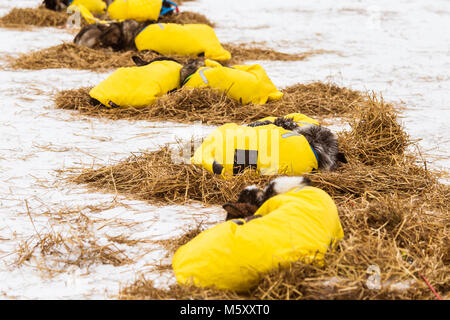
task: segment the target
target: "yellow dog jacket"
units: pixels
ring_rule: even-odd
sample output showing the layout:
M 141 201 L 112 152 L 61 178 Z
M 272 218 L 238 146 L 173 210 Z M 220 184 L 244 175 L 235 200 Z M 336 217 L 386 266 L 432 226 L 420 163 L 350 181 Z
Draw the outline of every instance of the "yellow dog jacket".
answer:
M 105 13 L 106 8 L 106 4 L 104 1 L 100 0 L 73 0 L 68 9 L 70 8 L 74 9 L 74 7 L 83 7 L 93 14 L 101 14 Z
M 315 153 L 304 136 L 271 124 L 256 127 L 242 126 L 233 123 L 229 123 L 219 127 L 209 134 L 202 144 L 194 153 L 191 163 L 202 167 L 212 173 L 228 176 L 237 174 L 248 168 L 256 169 L 262 175 L 284 174 L 289 175 L 302 175 L 318 168 L 318 161 Z M 317 121 L 301 114 L 292 114 L 286 116 L 294 119 L 299 125 L 308 124 L 318 125 Z
M 210 26 L 203 24 L 185 24 L 185 25 L 169 23 L 150 24 L 142 31 L 138 35 L 135 39 L 136 46 L 139 51 L 146 50 L 151 50 L 166 55 L 198 56 L 200 54 L 204 53 L 206 58 L 219 61 L 231 59 L 231 54 L 222 47 L 214 31 Z
M 175 62 L 166 60 L 162 61 L 157 61 L 141 67 L 126 67 L 118 69 L 105 80 L 91 90 L 89 94 L 93 98 L 98 100 L 104 105 L 108 107 L 118 106 L 125 107 L 142 107 L 150 105 L 156 101 L 159 97 L 175 89 L 179 88 L 181 65 Z
M 269 272 L 280 267 L 287 267 L 293 262 L 301 260 L 306 263 L 312 263 L 323 264 L 323 258 L 328 249 L 333 248 L 336 242 L 344 236 L 335 203 L 327 193 L 320 189 L 312 187 L 305 187 L 301 189 L 294 189 L 284 194 L 278 195 L 266 201 L 255 214 L 263 217 L 246 222 L 240 219 L 225 222 L 204 231 L 188 243 L 178 249 L 173 258 L 172 264 L 177 281 L 182 284 L 238 291 L 245 291 L 256 285 L 262 274 Z
M 253 103 L 254 104 L 264 104 L 268 101 L 273 100 L 278 100 L 283 97 L 283 93 L 279 91 L 270 79 L 263 68 L 259 65 L 236 65 L 232 67 L 225 67 L 213 61 L 207 60 L 205 62 L 206 67 L 201 68 L 186 82 L 185 87 L 207 87 L 224 92 L 231 98 L 236 100 L 243 104 Z
M 115 0 L 108 8 L 108 13 L 111 19 L 120 21 L 125 20 L 135 20 L 139 22 L 143 22 L 147 20 L 158 20 L 162 5 L 162 0 Z

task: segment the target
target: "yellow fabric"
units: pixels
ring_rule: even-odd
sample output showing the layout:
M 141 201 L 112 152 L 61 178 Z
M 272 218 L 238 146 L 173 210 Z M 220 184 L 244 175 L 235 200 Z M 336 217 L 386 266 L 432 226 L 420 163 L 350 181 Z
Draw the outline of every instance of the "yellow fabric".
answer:
M 171 55 L 196 56 L 204 52 L 206 58 L 221 61 L 231 59 L 231 54 L 223 48 L 218 39 L 213 28 L 204 24 L 187 24 L 160 23 L 156 24 L 152 24 L 147 27 L 136 37 L 135 42 L 136 46 L 139 51 L 146 50 L 152 50 L 164 55 Z
M 158 20 L 162 5 L 162 0 L 115 0 L 108 8 L 108 13 L 111 19 L 118 20 L 129 20 L 127 19 L 135 20 L 141 22 L 148 20 Z
M 236 150 L 246 150 L 257 151 L 257 163 L 256 170 L 262 175 L 284 174 L 289 175 L 300 175 L 311 172 L 314 169 L 318 169 L 318 163 L 315 155 L 311 147 L 305 137 L 272 124 L 255 127 L 242 126 L 232 123 L 228 123 L 216 129 L 205 139 L 200 147 L 195 151 L 191 161 L 192 164 L 203 167 L 212 173 L 222 174 L 224 177 L 233 175 L 233 169 L 235 166 L 235 154 Z M 223 168 L 222 172 L 214 172 L 214 163 L 220 164 Z M 313 122 L 315 120 L 306 117 L 296 116 L 300 118 Z
M 157 61 L 145 66 L 119 68 L 105 80 L 91 90 L 89 94 L 92 98 L 96 99 L 106 106 L 110 108 L 109 102 L 111 101 L 117 105 L 123 107 L 142 107 L 150 105 L 155 102 L 157 98 L 179 87 L 181 65 L 172 61 Z
M 87 10 L 93 14 L 101 14 L 105 13 L 106 8 L 106 4 L 104 1 L 100 0 L 73 0 L 73 1 L 69 7 L 73 7 L 71 8 L 78 6 L 78 7 L 82 6 L 86 8 Z
M 84 6 L 80 4 L 76 5 L 73 5 L 73 4 L 69 6 L 68 11 L 69 12 L 74 12 L 79 11 L 88 24 L 99 23 L 106 24 L 112 21 L 105 21 L 100 19 L 96 17 Z
M 201 68 L 186 82 L 185 87 L 197 88 L 207 87 L 219 90 L 226 93 L 229 97 L 238 101 L 243 104 L 253 103 L 254 104 L 264 104 L 268 101 L 282 99 L 283 93 L 279 91 L 270 79 L 263 68 L 259 64 L 251 65 L 236 65 L 232 67 L 224 67 L 219 64 L 206 61 L 206 67 Z
M 255 214 L 264 216 L 239 226 L 233 221 L 225 222 L 203 232 L 191 241 L 178 249 L 173 258 L 172 264 L 177 281 L 181 284 L 192 284 L 202 287 L 214 287 L 221 289 L 239 291 L 245 291 L 256 285 L 261 275 L 279 267 L 286 267 L 294 261 L 302 260 L 306 263 L 313 263 L 323 264 L 323 258 L 328 249 L 344 236 L 335 204 L 329 195 L 322 190 L 312 187 L 306 187 L 300 190 L 294 189 L 284 194 L 273 197 L 264 203 Z

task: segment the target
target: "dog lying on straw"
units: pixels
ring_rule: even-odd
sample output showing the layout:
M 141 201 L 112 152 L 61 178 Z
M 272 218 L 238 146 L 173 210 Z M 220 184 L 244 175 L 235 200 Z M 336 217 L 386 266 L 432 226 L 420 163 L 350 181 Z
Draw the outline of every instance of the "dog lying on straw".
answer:
M 104 48 L 111 48 L 116 51 L 125 50 L 136 50 L 135 38 L 145 27 L 154 22 L 155 21 L 139 22 L 132 20 L 127 20 L 122 22 L 106 23 L 107 24 L 99 23 L 90 24 L 81 29 L 74 39 L 74 43 L 78 45 L 95 49 Z
M 264 125 L 273 124 L 282 128 L 304 136 L 317 155 L 318 161 L 318 169 L 330 171 L 337 169 L 339 162 L 347 163 L 345 155 L 339 151 L 337 137 L 326 127 L 308 124 L 309 125 L 299 126 L 292 118 L 286 117 L 279 117 L 272 121 L 268 120 L 264 121 L 258 121 L 248 125 L 251 127 L 264 126 Z
M 245 204 L 246 219 L 242 219 L 242 209 L 235 204 L 228 204 L 224 206 L 228 213 L 227 219 L 234 219 L 219 224 L 201 233 L 188 243 L 178 249 L 173 258 L 172 263 L 177 281 L 181 284 L 237 291 L 247 291 L 257 284 L 262 275 L 275 269 L 288 267 L 293 262 L 298 261 L 323 265 L 326 252 L 333 249 L 338 241 L 342 239 L 344 235 L 335 203 L 327 193 L 320 189 L 310 186 L 307 179 L 300 177 L 283 177 L 273 180 L 263 191 L 253 186 L 247 187 L 240 195 L 241 204 Z
M 196 149 L 191 160 L 192 164 L 203 167 L 210 172 L 226 177 L 239 174 L 250 168 L 262 175 L 271 175 L 278 174 L 294 176 L 298 176 L 318 170 L 330 171 L 337 169 L 339 162 L 347 162 L 343 153 L 339 152 L 337 137 L 327 128 L 319 125 L 318 121 L 299 113 L 294 113 L 281 117 L 268 117 L 247 125 L 241 125 L 233 123 L 227 123 L 213 130 L 204 140 L 201 146 Z

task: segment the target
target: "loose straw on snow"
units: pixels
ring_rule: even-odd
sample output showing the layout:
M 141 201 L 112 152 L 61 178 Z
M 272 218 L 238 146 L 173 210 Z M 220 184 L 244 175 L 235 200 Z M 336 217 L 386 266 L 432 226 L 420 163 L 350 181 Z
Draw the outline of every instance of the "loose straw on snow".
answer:
M 14 69 L 37 70 L 56 68 L 65 68 L 98 71 L 112 70 L 121 67 L 135 66 L 131 58 L 135 54 L 146 59 L 153 59 L 159 55 L 151 52 L 123 51 L 117 52 L 107 49 L 92 49 L 76 45 L 72 43 L 65 43 L 59 45 L 33 52 L 22 54 L 17 57 L 8 57 L 10 67 Z M 291 54 L 279 52 L 271 49 L 264 49 L 243 45 L 224 44 L 224 47 L 230 51 L 232 55 L 232 59 L 226 63 L 229 65 L 241 64 L 248 60 L 265 60 L 298 61 L 303 60 L 314 55 L 326 53 L 326 51 L 320 50 L 313 50 L 298 54 Z M 194 57 L 178 56 L 169 56 L 183 63 Z
M 30 26 L 45 27 L 60 27 L 65 26 L 69 16 L 66 12 L 58 12 L 51 10 L 47 9 L 44 7 L 40 7 L 36 8 L 13 8 L 9 13 L 4 16 L 0 18 L 0 27 L 10 27 L 17 28 Z
M 89 93 L 90 88 L 85 88 L 61 91 L 56 95 L 55 102 L 57 108 L 77 111 L 87 116 L 107 118 L 115 120 L 119 119 L 159 121 L 171 121 L 189 123 L 200 121 L 206 124 L 223 124 L 227 122 L 249 123 L 267 116 L 281 116 L 291 113 L 298 112 L 317 117 L 347 116 L 352 114 L 353 110 L 364 101 L 365 97 L 355 91 L 345 88 L 341 88 L 335 85 L 318 82 L 310 84 L 297 84 L 282 90 L 285 94 L 281 100 L 270 102 L 264 105 L 249 105 L 243 106 L 228 97 L 224 94 L 210 89 L 182 89 L 162 97 L 152 106 L 141 108 L 131 108 L 109 109 L 104 107 L 91 105 Z
M 2 17 L 0 17 L 0 27 L 23 28 L 28 26 L 41 27 L 65 27 L 70 15 L 65 11 L 60 11 L 60 12 L 48 9 L 43 6 L 40 6 L 35 8 L 13 8 L 9 13 Z M 183 11 L 178 14 L 167 15 L 158 21 L 165 23 L 177 23 L 181 24 L 196 23 L 200 23 L 215 26 L 212 22 L 203 15 L 198 13 L 186 11 Z M 109 19 L 106 17 L 99 17 L 102 19 Z

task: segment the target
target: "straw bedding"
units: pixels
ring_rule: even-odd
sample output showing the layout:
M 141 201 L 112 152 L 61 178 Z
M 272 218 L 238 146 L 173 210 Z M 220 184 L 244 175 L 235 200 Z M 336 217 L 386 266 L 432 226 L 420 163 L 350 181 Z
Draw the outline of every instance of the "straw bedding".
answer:
M 111 50 L 97 50 L 85 47 L 80 47 L 70 42 L 59 45 L 31 53 L 23 54 L 17 58 L 13 57 L 9 58 L 12 69 L 22 69 L 37 70 L 57 68 L 65 68 L 83 70 L 93 70 L 102 72 L 121 67 L 128 67 L 135 66 L 131 56 L 137 55 L 145 59 L 151 60 L 159 55 L 148 51 L 138 53 L 133 51 L 119 52 L 114 52 Z
M 44 7 L 39 7 L 37 8 L 13 8 L 9 13 L 4 16 L 0 18 L 0 27 L 10 27 L 17 28 L 29 26 L 44 27 L 61 27 L 65 26 L 69 16 L 66 12 L 58 12 L 47 9 Z
M 165 16 L 158 20 L 160 21 L 158 22 L 167 23 L 188 24 L 206 24 L 214 28 L 215 24 L 208 19 L 205 15 L 193 12 L 185 11 L 181 11 L 179 14 L 175 15 L 171 15 Z
M 277 270 L 264 276 L 258 285 L 249 292 L 242 294 L 174 285 L 168 290 L 155 289 L 151 281 L 141 279 L 120 291 L 121 299 L 198 299 L 202 298 L 225 299 L 434 299 L 433 295 L 422 279 L 426 278 L 443 297 L 448 297 L 450 277 L 449 227 L 450 187 L 439 183 L 437 174 L 429 171 L 421 164 L 422 160 L 407 152 L 407 147 L 412 143 L 397 119 L 397 112 L 392 105 L 369 95 L 352 111 L 353 120 L 349 122 L 351 129 L 339 134 L 340 146 L 350 162 L 334 172 L 322 172 L 308 175 L 315 185 L 327 191 L 336 201 L 345 233 L 345 237 L 336 251 L 327 253 L 325 267 L 320 267 L 296 263 L 289 269 Z M 246 174 L 227 180 L 223 180 L 199 168 L 185 164 L 171 164 L 169 149 L 163 147 L 161 150 L 133 156 L 124 162 L 98 169 L 90 169 L 72 178 L 77 183 L 86 183 L 92 188 L 127 194 L 132 197 L 164 203 L 183 203 L 194 200 L 209 205 L 220 205 L 229 201 L 235 201 L 239 191 L 248 184 L 264 185 L 270 178 Z M 370 289 L 367 281 L 370 276 L 367 269 L 376 264 L 381 270 L 380 288 Z
M 200 121 L 207 124 L 222 124 L 228 122 L 248 123 L 269 116 L 281 116 L 295 112 L 300 112 L 310 116 L 321 117 L 346 116 L 351 115 L 357 106 L 361 104 L 366 98 L 356 91 L 345 88 L 341 88 L 333 84 L 318 82 L 308 84 L 297 84 L 282 90 L 285 94 L 281 100 L 270 102 L 264 105 L 248 105 L 244 107 L 234 100 L 229 98 L 224 94 L 208 89 L 182 89 L 162 97 L 152 106 L 141 108 L 131 108 L 109 109 L 104 107 L 91 105 L 89 93 L 90 88 L 60 91 L 56 96 L 55 101 L 56 108 L 74 110 L 88 116 L 106 118 L 115 120 L 119 119 L 159 121 L 171 121 L 189 123 Z
M 56 68 L 63 68 L 89 70 L 100 72 L 108 70 L 112 70 L 121 67 L 135 66 L 131 58 L 134 55 L 142 56 L 151 59 L 159 56 L 153 52 L 121 51 L 117 52 L 107 49 L 100 49 L 96 50 L 85 47 L 78 46 L 72 43 L 65 43 L 34 52 L 22 54 L 17 57 L 8 57 L 9 66 L 14 69 L 37 70 Z M 226 44 L 224 47 L 231 51 L 232 59 L 226 63 L 229 65 L 241 64 L 245 61 L 250 60 L 281 60 L 286 61 L 303 60 L 313 55 L 325 53 L 325 51 L 319 50 L 314 50 L 299 54 L 291 54 L 283 53 L 270 49 L 263 49 L 250 46 Z M 169 56 L 183 63 L 194 57 L 178 56 Z
M 28 26 L 41 27 L 63 27 L 65 26 L 70 15 L 64 11 L 60 12 L 47 9 L 43 5 L 35 8 L 13 8 L 9 13 L 2 17 L 0 17 L 0 27 L 23 28 Z M 182 24 L 193 23 L 201 23 L 209 25 L 213 27 L 213 23 L 203 15 L 198 13 L 186 11 L 183 11 L 176 15 L 171 15 L 165 16 L 159 21 L 165 23 L 178 23 Z

